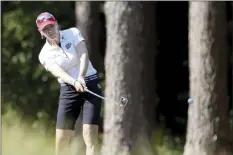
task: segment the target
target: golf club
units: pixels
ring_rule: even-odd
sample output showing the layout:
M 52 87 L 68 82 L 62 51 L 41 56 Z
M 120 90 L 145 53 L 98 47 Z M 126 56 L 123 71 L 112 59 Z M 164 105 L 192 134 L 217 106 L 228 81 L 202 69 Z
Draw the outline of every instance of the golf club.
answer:
M 118 103 L 116 102 L 101 96 L 91 91 L 87 88 L 85 86 L 84 90 L 89 93 L 98 97 L 102 99 L 113 103 L 119 106 L 124 107 L 125 107 L 128 102 L 128 99 L 124 97 L 121 97 L 120 103 Z

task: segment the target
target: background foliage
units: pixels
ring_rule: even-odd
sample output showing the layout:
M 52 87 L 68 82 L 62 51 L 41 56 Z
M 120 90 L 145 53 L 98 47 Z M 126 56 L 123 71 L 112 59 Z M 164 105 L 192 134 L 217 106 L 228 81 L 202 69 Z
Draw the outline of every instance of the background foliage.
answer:
M 23 137 L 18 138 L 11 133 L 15 133 L 11 129 L 20 128 L 18 135 L 32 130 L 39 138 L 41 143 L 42 136 L 38 135 L 39 130 L 45 137 L 54 134 L 54 130 L 56 117 L 56 113 L 59 91 L 59 86 L 56 80 L 47 72 L 44 69 L 39 62 L 38 55 L 44 43 L 35 25 L 35 20 L 39 13 L 47 11 L 55 15 L 59 23 L 60 28 L 64 29 L 76 26 L 75 7 L 75 2 L 56 1 L 25 2 L 17 1 L 5 2 L 2 3 L 2 64 L 2 98 L 1 96 L 3 123 L 3 131 L 5 138 L 3 136 L 3 147 L 10 145 L 6 139 L 9 139 L 9 134 L 16 141 L 22 141 Z M 156 78 L 158 85 L 158 93 L 160 98 L 160 102 L 155 110 L 156 114 L 155 120 L 157 121 L 154 141 L 159 145 L 158 149 L 163 154 L 180 154 L 183 148 L 187 116 L 187 108 L 188 106 L 186 101 L 188 97 L 188 68 L 187 64 L 188 60 L 187 22 L 188 8 L 187 2 L 173 2 L 169 3 L 160 3 L 158 6 L 158 11 L 156 16 L 158 37 L 160 41 L 158 48 L 159 52 L 157 56 L 156 69 L 157 74 Z M 232 17 L 228 6 L 229 38 L 229 49 L 232 49 Z M 232 77 L 229 71 L 229 98 L 231 103 L 232 94 L 231 93 L 231 83 Z M 104 73 L 100 73 L 103 87 L 104 85 Z M 104 29 L 104 19 L 102 13 L 100 19 Z M 167 148 L 176 149 L 179 151 L 167 152 Z M 171 75 L 171 70 L 176 70 L 177 75 Z M 231 71 L 231 62 L 229 57 L 229 70 Z M 101 53 L 104 53 L 105 47 L 102 47 Z M 176 20 L 181 19 L 182 25 Z M 37 143 L 32 144 L 44 146 Z M 230 55 L 233 50 L 229 50 Z M 172 18 L 169 13 L 174 15 Z

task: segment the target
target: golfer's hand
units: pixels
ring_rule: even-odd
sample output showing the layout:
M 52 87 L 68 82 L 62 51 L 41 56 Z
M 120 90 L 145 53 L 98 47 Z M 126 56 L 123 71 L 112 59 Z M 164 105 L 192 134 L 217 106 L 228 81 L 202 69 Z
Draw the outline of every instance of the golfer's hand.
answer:
M 79 76 L 77 80 L 80 82 L 83 87 L 87 87 L 86 86 L 85 80 L 83 76 Z
M 74 86 L 77 92 L 84 92 L 84 87 L 81 83 L 81 82 L 77 80 L 78 81 L 76 81 Z
M 86 86 L 85 80 L 83 76 L 79 76 L 75 84 L 75 87 L 78 92 L 84 92 L 85 90 L 84 89 Z M 77 83 L 77 84 L 76 85 L 76 83 Z

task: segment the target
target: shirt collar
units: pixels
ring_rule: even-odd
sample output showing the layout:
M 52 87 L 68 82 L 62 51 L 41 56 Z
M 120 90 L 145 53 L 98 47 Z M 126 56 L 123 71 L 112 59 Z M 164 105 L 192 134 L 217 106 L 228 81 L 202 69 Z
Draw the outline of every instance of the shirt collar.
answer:
M 62 42 L 65 38 L 64 37 L 64 33 L 61 31 L 59 31 L 60 37 L 60 42 Z
M 60 42 L 61 44 L 63 40 L 64 42 L 65 37 L 64 39 L 64 33 L 63 32 L 59 30 L 60 38 Z M 50 46 L 51 46 L 48 41 L 46 38 L 46 44 Z

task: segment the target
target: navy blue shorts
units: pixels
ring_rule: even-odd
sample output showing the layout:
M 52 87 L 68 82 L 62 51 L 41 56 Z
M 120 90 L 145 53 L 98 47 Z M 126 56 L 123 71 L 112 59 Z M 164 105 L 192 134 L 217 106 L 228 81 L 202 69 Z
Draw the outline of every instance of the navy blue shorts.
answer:
M 69 129 L 73 130 L 75 126 L 76 121 L 79 116 L 81 111 L 82 111 L 82 120 L 83 124 L 88 124 L 99 125 L 100 119 L 101 107 L 102 99 L 99 98 L 87 92 L 77 92 L 73 86 L 68 84 L 62 84 L 60 88 L 60 94 L 58 107 L 56 128 L 59 129 Z M 102 96 L 102 91 L 101 91 L 98 79 L 97 74 L 86 77 L 85 76 L 86 85 L 88 89 L 97 94 Z

